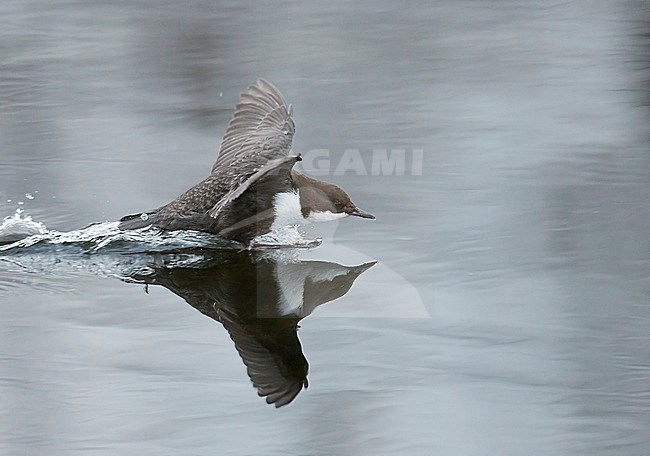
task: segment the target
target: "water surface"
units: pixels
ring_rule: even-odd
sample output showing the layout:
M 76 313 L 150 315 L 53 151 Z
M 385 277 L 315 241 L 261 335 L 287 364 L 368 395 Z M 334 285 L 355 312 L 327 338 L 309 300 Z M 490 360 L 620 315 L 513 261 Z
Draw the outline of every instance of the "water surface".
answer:
M 302 252 L 301 259 L 351 266 L 379 261 L 356 280 L 346 295 L 320 306 L 300 323 L 299 338 L 309 366 L 309 386 L 286 407 L 275 409 L 258 397 L 228 332 L 166 287 L 124 282 L 113 274 L 124 258 L 113 251 L 108 260 L 58 251 L 59 263 L 23 255 L 20 261 L 0 261 L 0 453 L 5 454 L 459 454 L 648 454 L 650 339 L 650 245 L 647 228 L 650 217 L 649 99 L 650 13 L 646 2 L 441 2 L 407 6 L 387 1 L 221 5 L 214 2 L 53 2 L 9 0 L 0 4 L 0 218 L 19 210 L 61 233 L 165 204 L 208 173 L 239 92 L 260 76 L 275 83 L 294 106 L 297 130 L 293 149 L 307 157 L 325 148 L 329 153 L 328 179 L 347 189 L 359 206 L 377 216 L 377 221 L 347 220 L 309 232 L 324 237 L 323 247 Z M 373 150 L 423 150 L 421 176 L 406 163 L 404 175 L 371 175 Z M 351 149 L 359 150 L 368 172 L 334 173 Z

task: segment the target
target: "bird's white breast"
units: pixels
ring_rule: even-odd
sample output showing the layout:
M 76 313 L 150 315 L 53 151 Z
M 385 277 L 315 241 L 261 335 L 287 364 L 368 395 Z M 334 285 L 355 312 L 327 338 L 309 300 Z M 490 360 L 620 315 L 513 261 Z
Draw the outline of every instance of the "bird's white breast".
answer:
M 305 223 L 302 214 L 299 196 L 297 192 L 283 192 L 275 195 L 273 200 L 275 217 L 271 229 L 273 230 L 277 230 L 281 228 L 298 224 Z

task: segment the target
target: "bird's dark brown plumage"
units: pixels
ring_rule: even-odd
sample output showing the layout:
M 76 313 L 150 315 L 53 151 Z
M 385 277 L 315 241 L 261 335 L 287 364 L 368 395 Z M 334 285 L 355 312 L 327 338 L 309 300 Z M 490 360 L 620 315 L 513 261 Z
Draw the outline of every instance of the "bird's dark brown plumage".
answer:
M 289 191 L 293 189 L 290 175 L 291 167 L 300 157 L 289 157 L 295 126 L 292 116 L 292 106 L 287 103 L 279 91 L 270 83 L 260 79 L 243 94 L 223 138 L 218 156 L 210 175 L 169 203 L 156 210 L 141 214 L 128 215 L 121 219 L 120 229 L 136 229 L 151 225 L 166 230 L 191 229 L 218 233 L 227 238 L 248 242 L 257 235 L 268 232 L 272 223 L 272 198 L 278 191 Z M 236 210 L 229 210 L 230 206 L 237 206 Z M 237 223 L 240 229 L 232 228 Z M 270 176 L 276 178 L 272 182 Z

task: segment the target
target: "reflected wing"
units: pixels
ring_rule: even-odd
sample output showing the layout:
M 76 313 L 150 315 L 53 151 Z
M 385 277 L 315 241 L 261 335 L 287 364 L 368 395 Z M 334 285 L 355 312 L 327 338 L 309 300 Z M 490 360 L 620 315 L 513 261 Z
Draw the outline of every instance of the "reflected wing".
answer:
M 237 187 L 226 194 L 209 212 L 210 217 L 215 218 L 219 234 L 225 238 L 239 240 L 244 242 L 268 231 L 272 223 L 274 213 L 273 198 L 278 193 L 292 191 L 291 170 L 295 163 L 302 159 L 298 156 L 290 156 L 272 160 L 255 172 L 252 176 Z
M 291 148 L 292 140 L 295 130 L 295 126 L 292 116 L 292 106 L 287 104 L 282 95 L 273 85 L 261 79 L 254 85 L 249 87 L 247 91 L 242 93 L 240 103 L 236 105 L 234 116 L 230 122 L 222 141 L 218 157 L 213 167 L 212 172 L 225 169 L 236 162 L 261 155 L 269 159 L 275 158 L 288 154 Z
M 219 319 L 227 330 L 235 346 L 247 369 L 247 374 L 261 397 L 266 397 L 266 403 L 280 407 L 289 403 L 299 394 L 303 387 L 307 388 L 308 363 L 303 354 L 301 345 L 297 335 L 297 320 L 288 318 L 272 319 L 259 319 L 265 323 L 261 326 L 239 322 L 236 317 L 224 309 L 218 310 Z

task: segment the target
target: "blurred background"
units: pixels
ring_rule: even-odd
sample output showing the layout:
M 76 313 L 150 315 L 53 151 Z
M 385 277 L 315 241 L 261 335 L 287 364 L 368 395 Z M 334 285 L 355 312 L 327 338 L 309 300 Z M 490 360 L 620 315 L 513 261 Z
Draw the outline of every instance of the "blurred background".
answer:
M 330 229 L 328 245 L 309 254 L 348 265 L 378 259 L 347 296 L 331 305 L 332 315 L 304 320 L 300 334 L 310 365 L 310 388 L 285 409 L 273 410 L 256 397 L 226 332 L 163 288 L 145 295 L 139 287 L 80 273 L 73 280 L 1 270 L 0 285 L 0 453 L 5 454 L 207 454 L 564 454 L 633 455 L 649 453 L 650 298 L 650 7 L 646 1 L 560 1 L 306 2 L 133 1 L 129 2 L 4 0 L 0 5 L 0 219 L 18 210 L 53 229 L 68 230 L 162 205 L 208 174 L 239 93 L 261 76 L 277 85 L 294 107 L 296 152 L 329 151 L 330 175 L 320 177 L 345 187 L 359 206 L 377 216 L 377 221 L 346 220 Z M 406 150 L 406 172 L 371 173 L 375 150 Z M 369 173 L 334 171 L 349 150 L 358 150 Z M 410 161 L 415 150 L 422 150 L 421 173 L 413 173 Z

